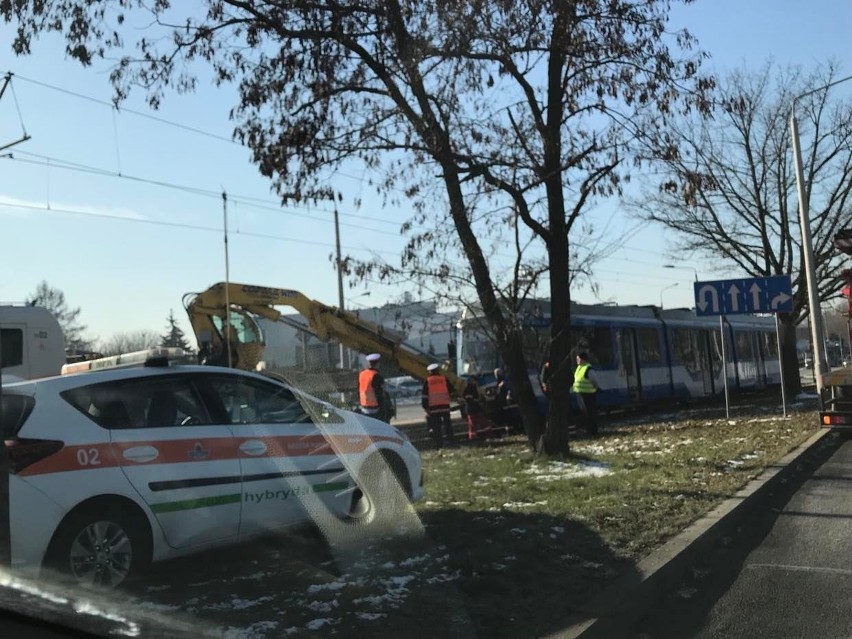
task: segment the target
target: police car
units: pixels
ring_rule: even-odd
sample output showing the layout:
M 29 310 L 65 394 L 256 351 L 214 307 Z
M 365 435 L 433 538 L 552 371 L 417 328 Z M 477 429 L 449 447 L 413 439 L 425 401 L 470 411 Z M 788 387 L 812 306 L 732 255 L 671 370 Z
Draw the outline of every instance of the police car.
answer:
M 148 563 L 239 541 L 285 527 L 313 521 L 329 536 L 346 529 L 368 530 L 382 520 L 398 520 L 400 509 L 411 511 L 409 502 L 423 497 L 420 454 L 400 431 L 373 418 L 337 409 L 265 375 L 209 366 L 157 365 L 90 372 L 16 383 L 3 387 L 3 427 L 10 467 L 10 506 L 12 569 L 35 575 L 42 567 L 57 570 L 79 582 L 112 587 L 138 572 Z

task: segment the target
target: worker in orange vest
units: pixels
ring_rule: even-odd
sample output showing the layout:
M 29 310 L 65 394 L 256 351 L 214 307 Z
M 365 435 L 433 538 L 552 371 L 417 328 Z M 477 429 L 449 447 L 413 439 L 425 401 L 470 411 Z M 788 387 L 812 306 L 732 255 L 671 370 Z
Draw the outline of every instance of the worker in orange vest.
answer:
M 359 404 L 362 413 L 387 421 L 387 411 L 383 409 L 383 404 L 386 400 L 386 395 L 384 387 L 384 379 L 377 369 L 380 354 L 374 353 L 366 356 L 367 367 L 359 372 Z
M 432 363 L 427 367 L 428 375 L 422 389 L 422 406 L 426 412 L 427 426 L 437 448 L 441 448 L 446 438 L 446 444 L 452 447 L 458 446 L 453 431 L 450 416 L 450 395 L 449 386 L 445 377 L 440 372 L 438 363 Z

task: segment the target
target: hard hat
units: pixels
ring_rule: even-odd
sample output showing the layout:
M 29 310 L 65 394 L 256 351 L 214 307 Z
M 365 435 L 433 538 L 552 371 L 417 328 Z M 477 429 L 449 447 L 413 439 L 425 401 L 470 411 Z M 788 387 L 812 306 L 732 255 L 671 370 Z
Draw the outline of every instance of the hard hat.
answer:
M 366 356 L 366 361 L 370 362 L 374 362 L 379 360 L 381 356 L 381 355 L 377 353 L 373 353 Z
M 438 370 L 441 366 L 437 363 L 433 363 L 427 366 L 427 371 L 431 372 L 434 371 Z

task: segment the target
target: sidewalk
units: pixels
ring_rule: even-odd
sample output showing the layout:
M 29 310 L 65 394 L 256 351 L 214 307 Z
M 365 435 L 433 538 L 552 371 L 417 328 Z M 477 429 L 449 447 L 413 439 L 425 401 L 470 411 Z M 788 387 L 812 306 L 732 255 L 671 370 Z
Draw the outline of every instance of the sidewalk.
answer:
M 785 481 L 801 464 L 832 433 L 821 429 L 800 446 L 752 481 L 735 495 L 715 508 L 639 563 L 635 573 L 616 581 L 584 606 L 584 614 L 575 616 L 570 626 L 563 631 L 550 635 L 547 639 L 608 639 L 630 635 L 631 628 L 655 603 L 679 583 L 689 568 L 718 541 L 733 532 L 773 491 L 778 484 Z

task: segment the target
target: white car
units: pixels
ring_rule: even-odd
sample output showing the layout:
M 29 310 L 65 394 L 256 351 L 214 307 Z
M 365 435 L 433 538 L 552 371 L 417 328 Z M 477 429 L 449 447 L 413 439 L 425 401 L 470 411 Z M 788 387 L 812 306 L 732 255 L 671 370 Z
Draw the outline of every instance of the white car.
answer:
M 25 574 L 37 574 L 41 567 L 57 570 L 80 582 L 114 587 L 151 562 L 231 543 L 288 526 L 313 521 L 328 535 L 332 529 L 367 528 L 383 518 L 398 519 L 397 510 L 424 496 L 420 454 L 400 431 L 382 422 L 333 407 L 263 375 L 209 366 L 171 366 L 161 365 L 93 372 L 14 383 L 3 388 L 3 425 L 10 466 L 10 508 L 12 568 Z

